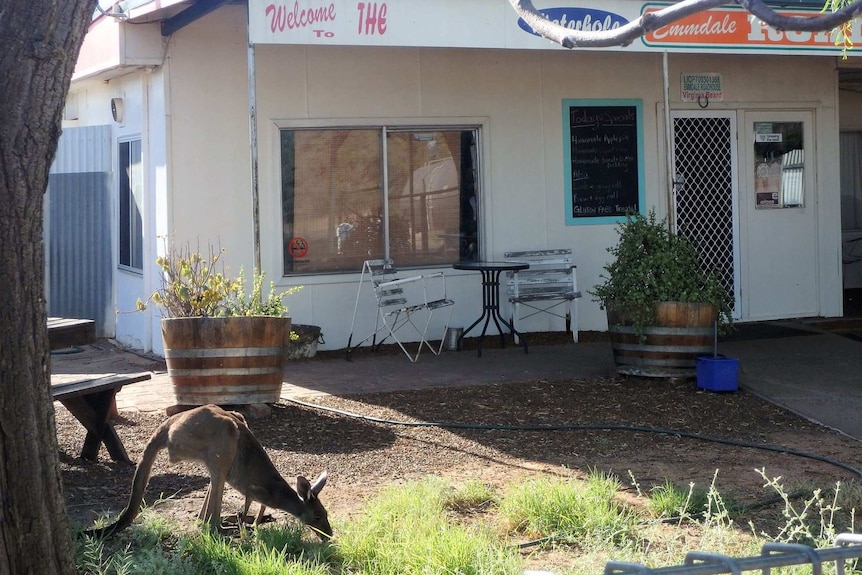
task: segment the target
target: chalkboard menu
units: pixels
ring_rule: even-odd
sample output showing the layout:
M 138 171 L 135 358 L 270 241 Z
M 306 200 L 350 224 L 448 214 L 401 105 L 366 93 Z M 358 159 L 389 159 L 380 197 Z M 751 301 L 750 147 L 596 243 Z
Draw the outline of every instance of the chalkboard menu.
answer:
M 640 211 L 643 197 L 643 150 L 641 100 L 565 100 L 563 105 L 564 127 L 564 151 L 567 224 L 588 223 L 608 223 L 616 221 L 627 214 Z

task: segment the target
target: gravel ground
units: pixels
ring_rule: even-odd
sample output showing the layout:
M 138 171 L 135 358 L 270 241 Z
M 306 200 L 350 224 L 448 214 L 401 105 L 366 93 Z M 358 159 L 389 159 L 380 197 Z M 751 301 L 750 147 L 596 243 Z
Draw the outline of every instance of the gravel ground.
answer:
M 581 381 L 535 381 L 510 384 L 308 399 L 320 405 L 376 418 L 406 422 L 431 421 L 467 424 L 460 427 L 398 426 L 289 403 L 272 405 L 270 417 L 249 420 L 249 425 L 286 478 L 301 474 L 312 478 L 325 469 L 330 477 L 322 496 L 335 527 L 380 489 L 432 474 L 448 477 L 454 485 L 472 478 L 502 487 L 520 478 L 546 473 L 563 476 L 578 475 L 594 469 L 617 474 L 626 486 L 633 475 L 642 490 L 669 480 L 685 488 L 692 482 L 706 489 L 717 471 L 719 492 L 745 504 L 770 498 L 756 469 L 765 468 L 769 476 L 783 476 L 788 483 L 828 486 L 857 477 L 854 467 L 862 463 L 862 443 L 804 420 L 743 391 L 725 395 L 699 391 L 693 383 L 626 378 L 606 378 Z M 78 457 L 84 433 L 77 421 L 57 403 L 57 427 L 63 480 L 71 518 L 84 526 L 104 512 L 119 512 L 126 503 L 134 468 L 110 461 L 104 448 L 97 463 L 85 463 Z M 204 470 L 192 463 L 171 464 L 160 454 L 146 494 L 148 503 L 169 496 L 159 510 L 189 523 L 200 508 L 208 480 Z M 132 459 L 138 459 L 150 436 L 165 416 L 121 412 L 115 426 Z M 241 497 L 228 488 L 224 512 L 240 508 Z M 812 454 L 814 458 L 748 447 L 775 447 Z M 524 430 L 516 426 L 548 426 L 554 429 Z M 746 445 L 708 441 L 703 436 Z

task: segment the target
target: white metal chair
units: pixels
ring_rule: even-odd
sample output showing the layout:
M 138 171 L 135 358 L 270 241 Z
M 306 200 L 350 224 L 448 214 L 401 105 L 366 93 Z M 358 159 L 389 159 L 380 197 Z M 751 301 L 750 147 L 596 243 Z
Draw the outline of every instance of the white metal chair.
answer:
M 347 350 L 347 360 L 351 358 L 352 350 L 371 340 L 371 347 L 382 345 L 389 337 L 396 342 L 411 362 L 416 362 L 424 346 L 436 356 L 441 353 L 445 337 L 441 337 L 439 346 L 433 347 L 428 339 L 428 331 L 435 311 L 449 307 L 443 328 L 445 334 L 451 319 L 454 301 L 447 297 L 445 277 L 441 272 L 400 278 L 396 277 L 396 267 L 391 259 L 364 261 L 357 293 Z M 353 346 L 354 332 L 364 285 L 369 285 L 373 293 L 377 311 L 374 330 Z M 406 335 L 399 336 L 399 332 L 406 332 L 410 335 L 418 335 L 419 339 L 415 354 L 406 348 Z
M 547 313 L 565 320 L 566 331 L 571 331 L 574 342 L 578 343 L 577 310 L 577 300 L 582 296 L 577 288 L 576 267 L 571 258 L 572 249 L 549 249 L 528 251 L 506 252 L 504 256 L 506 260 L 524 262 L 531 266 L 525 270 L 507 272 L 507 290 L 508 300 L 513 307 L 511 322 L 516 329 L 517 321 L 525 319 L 541 313 Z M 519 315 L 521 305 L 528 308 L 526 315 Z M 561 306 L 565 306 L 565 310 L 557 309 Z

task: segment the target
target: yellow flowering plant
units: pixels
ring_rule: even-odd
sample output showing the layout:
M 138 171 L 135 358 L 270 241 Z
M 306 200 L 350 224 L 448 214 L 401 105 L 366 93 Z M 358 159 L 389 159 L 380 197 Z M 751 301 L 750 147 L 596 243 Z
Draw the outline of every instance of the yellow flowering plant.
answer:
M 162 271 L 162 287 L 154 292 L 147 301 L 137 300 L 137 310 L 145 310 L 149 300 L 163 308 L 167 317 L 219 317 L 242 316 L 284 316 L 289 311 L 282 298 L 299 290 L 301 286 L 294 287 L 280 293 L 276 291 L 274 282 L 270 282 L 268 295 L 264 299 L 262 290 L 265 273 L 256 271 L 253 275 L 251 294 L 246 294 L 244 290 L 244 277 L 241 269 L 239 278 L 231 278 L 224 273 L 220 258 L 226 249 L 210 246 L 208 255 L 204 255 L 186 245 L 180 249 L 171 248 L 166 255 L 157 258 L 156 262 Z
M 252 290 L 250 294 L 246 294 L 244 290 L 244 274 L 241 268 L 239 277 L 231 284 L 229 297 L 227 301 L 227 316 L 283 316 L 288 313 L 288 309 L 283 300 L 287 296 L 300 290 L 302 286 L 296 286 L 279 293 L 276 289 L 275 283 L 271 281 L 269 285 L 269 290 L 266 298 L 263 297 L 262 290 L 265 272 L 254 271 L 252 282 Z

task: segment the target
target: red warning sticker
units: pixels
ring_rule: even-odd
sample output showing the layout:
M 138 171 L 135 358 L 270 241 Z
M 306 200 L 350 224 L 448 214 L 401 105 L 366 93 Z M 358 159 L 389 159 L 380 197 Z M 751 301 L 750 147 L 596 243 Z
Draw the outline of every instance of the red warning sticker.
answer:
M 299 236 L 291 238 L 288 245 L 288 250 L 292 258 L 297 259 L 306 256 L 309 248 L 307 240 Z

